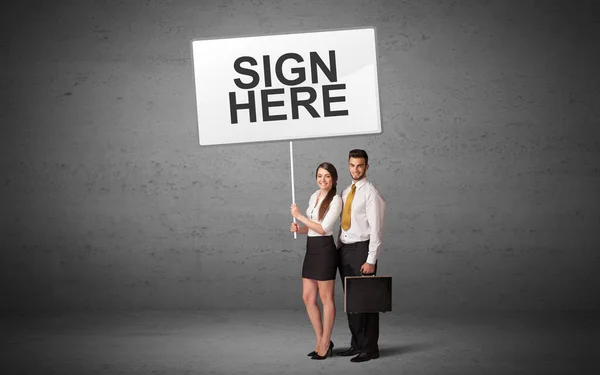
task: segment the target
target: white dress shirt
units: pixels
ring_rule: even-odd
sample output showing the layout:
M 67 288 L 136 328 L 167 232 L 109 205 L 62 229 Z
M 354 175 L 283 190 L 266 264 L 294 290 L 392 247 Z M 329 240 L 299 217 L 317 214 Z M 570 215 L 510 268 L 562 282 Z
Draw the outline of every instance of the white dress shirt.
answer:
M 340 215 L 342 208 L 342 201 L 339 195 L 334 195 L 330 204 L 329 208 L 322 221 L 318 220 L 320 206 L 324 199 L 324 196 L 316 204 L 317 197 L 319 196 L 320 190 L 318 190 L 311 195 L 306 213 L 306 217 L 312 221 L 320 224 L 326 233 L 322 235 L 315 231 L 309 228 L 307 235 L 311 237 L 333 235 L 333 232 L 335 224 Z
M 344 244 L 348 244 L 370 240 L 368 254 L 366 262 L 374 265 L 381 251 L 383 226 L 386 203 L 381 194 L 365 177 L 356 183 L 356 189 L 351 208 L 351 227 L 346 231 L 340 228 L 339 240 Z M 342 198 L 344 204 L 351 189 L 351 185 L 342 191 Z

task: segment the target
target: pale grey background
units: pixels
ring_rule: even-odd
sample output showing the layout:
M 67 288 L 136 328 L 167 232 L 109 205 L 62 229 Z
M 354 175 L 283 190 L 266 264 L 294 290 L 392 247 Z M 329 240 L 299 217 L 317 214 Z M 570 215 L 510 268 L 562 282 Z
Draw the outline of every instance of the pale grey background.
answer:
M 190 39 L 371 26 L 377 27 L 383 131 L 382 135 L 295 141 L 296 197 L 303 209 L 316 186 L 313 179 L 314 167 L 324 160 L 337 165 L 343 187 L 350 182 L 346 165 L 347 150 L 364 147 L 372 158 L 369 176 L 388 201 L 380 274 L 393 275 L 396 312 L 425 309 L 514 310 L 596 310 L 600 308 L 599 157 L 600 94 L 599 7 L 594 1 L 288 1 L 56 1 L 20 2 L 3 6 L 1 118 L 2 136 L 0 307 L 4 311 L 150 309 L 302 309 L 300 274 L 305 239 L 294 241 L 289 232 L 290 190 L 288 142 L 207 147 L 198 146 Z

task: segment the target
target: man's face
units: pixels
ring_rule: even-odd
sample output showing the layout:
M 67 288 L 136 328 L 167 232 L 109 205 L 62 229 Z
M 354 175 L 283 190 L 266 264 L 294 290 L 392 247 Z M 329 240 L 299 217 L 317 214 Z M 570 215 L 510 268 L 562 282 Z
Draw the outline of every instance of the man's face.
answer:
M 365 162 L 365 158 L 359 158 L 349 157 L 349 168 L 352 179 L 356 181 L 360 180 L 365 177 L 368 166 Z

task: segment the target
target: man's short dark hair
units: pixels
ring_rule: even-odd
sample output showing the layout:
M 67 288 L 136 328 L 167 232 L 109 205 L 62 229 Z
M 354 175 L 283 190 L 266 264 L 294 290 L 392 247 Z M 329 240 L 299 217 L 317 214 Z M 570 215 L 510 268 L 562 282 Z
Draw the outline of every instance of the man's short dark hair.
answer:
M 352 158 L 364 158 L 366 166 L 368 163 L 368 157 L 367 152 L 361 149 L 354 149 L 349 152 L 349 159 Z

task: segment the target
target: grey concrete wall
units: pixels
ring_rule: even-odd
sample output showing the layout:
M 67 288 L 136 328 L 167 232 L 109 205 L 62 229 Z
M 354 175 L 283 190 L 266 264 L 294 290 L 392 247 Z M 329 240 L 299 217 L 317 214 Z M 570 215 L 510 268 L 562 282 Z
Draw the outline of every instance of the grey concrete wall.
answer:
M 362 147 L 371 154 L 369 177 L 387 199 L 388 207 L 380 274 L 393 275 L 396 311 L 416 309 L 600 309 L 599 207 L 600 43 L 600 9 L 596 2 L 469 1 L 463 2 L 358 0 L 352 1 L 54 1 L 3 6 L 5 37 L 2 42 L 2 146 L 0 194 L 2 200 L 1 310 L 240 308 L 275 309 L 302 308 L 300 273 L 305 239 L 294 240 L 289 232 L 290 180 L 288 142 L 216 147 L 198 146 L 190 39 L 209 38 L 368 26 L 377 27 L 383 131 L 382 135 L 295 141 L 296 197 L 303 209 L 315 188 L 314 167 L 325 159 L 339 167 L 342 185 L 348 185 L 347 150 Z

